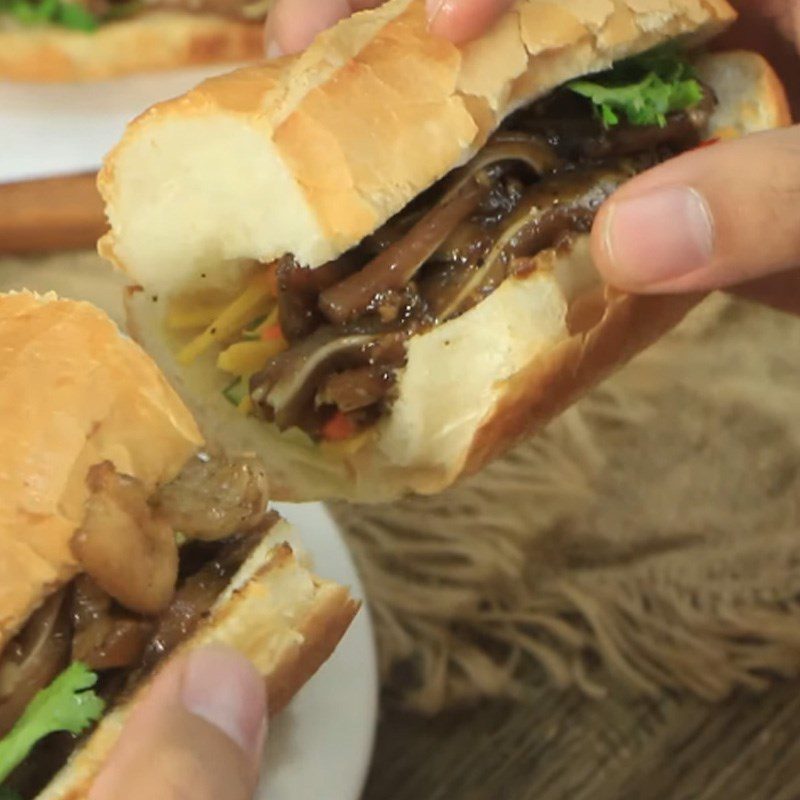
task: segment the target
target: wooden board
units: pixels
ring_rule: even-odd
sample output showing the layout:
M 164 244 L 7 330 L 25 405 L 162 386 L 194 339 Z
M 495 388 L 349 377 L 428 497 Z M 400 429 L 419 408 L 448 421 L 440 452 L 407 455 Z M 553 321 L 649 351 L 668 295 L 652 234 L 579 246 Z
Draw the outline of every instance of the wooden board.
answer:
M 93 249 L 97 240 L 106 228 L 103 204 L 95 185 L 95 173 L 0 185 L 0 254 L 22 254 L 60 250 Z

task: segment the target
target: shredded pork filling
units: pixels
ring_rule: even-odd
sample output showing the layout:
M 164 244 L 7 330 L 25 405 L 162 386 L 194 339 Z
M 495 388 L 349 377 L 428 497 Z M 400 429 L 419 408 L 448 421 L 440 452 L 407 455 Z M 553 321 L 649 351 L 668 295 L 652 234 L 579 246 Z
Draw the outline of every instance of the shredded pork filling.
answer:
M 255 460 L 200 457 L 193 459 L 176 479 L 149 497 L 136 479 L 116 473 L 108 461 L 94 466 L 86 479 L 90 490 L 86 519 L 72 541 L 85 572 L 50 596 L 0 654 L 0 738 L 8 732 L 38 691 L 46 687 L 70 662 L 80 661 L 99 674 L 99 692 L 109 702 L 117 702 L 131 692 L 154 667 L 196 629 L 237 571 L 279 518 L 267 509 L 267 484 L 263 469 Z M 12 775 L 7 784 L 24 798 L 34 797 L 64 762 L 78 739 L 67 734 L 55 734 L 44 740 Z M 151 563 L 152 552 L 169 563 L 163 549 L 171 547 L 175 550 L 174 567 Z M 148 584 L 141 576 L 154 569 L 158 572 Z M 186 540 L 179 549 L 176 532 Z M 114 551 L 117 559 L 100 558 Z M 168 592 L 164 593 L 165 574 L 169 579 Z M 154 528 L 160 541 L 153 546 Z
M 391 406 L 397 371 L 405 362 L 405 341 L 469 310 L 508 278 L 531 271 L 533 257 L 549 247 L 568 247 L 573 235 L 589 231 L 601 203 L 627 179 L 663 160 L 698 145 L 716 101 L 711 91 L 704 88 L 702 101 L 688 110 L 669 114 L 664 125 L 636 126 L 624 123 L 606 130 L 585 99 L 563 89 L 512 116 L 470 163 L 445 177 L 353 250 L 315 270 L 306 269 L 287 254 L 277 265 L 277 296 L 280 330 L 288 346 L 249 378 L 251 410 L 283 429 L 298 427 L 315 438 L 350 437 L 374 423 Z

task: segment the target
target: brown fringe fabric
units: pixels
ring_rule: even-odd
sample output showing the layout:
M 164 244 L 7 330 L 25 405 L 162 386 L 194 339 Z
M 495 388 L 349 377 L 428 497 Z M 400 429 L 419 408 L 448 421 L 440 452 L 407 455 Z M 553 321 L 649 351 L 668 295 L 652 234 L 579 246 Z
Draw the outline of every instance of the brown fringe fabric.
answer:
M 666 688 L 686 689 L 708 700 L 720 700 L 737 687 L 761 691 L 776 677 L 800 673 L 800 321 L 765 309 L 719 296 L 709 299 L 679 329 L 561 417 L 544 432 L 474 478 L 438 497 L 409 499 L 389 506 L 363 507 L 333 506 L 334 513 L 346 531 L 366 584 L 377 627 L 384 681 L 406 707 L 428 714 L 485 697 L 525 698 L 544 680 L 602 696 L 610 679 L 651 697 Z

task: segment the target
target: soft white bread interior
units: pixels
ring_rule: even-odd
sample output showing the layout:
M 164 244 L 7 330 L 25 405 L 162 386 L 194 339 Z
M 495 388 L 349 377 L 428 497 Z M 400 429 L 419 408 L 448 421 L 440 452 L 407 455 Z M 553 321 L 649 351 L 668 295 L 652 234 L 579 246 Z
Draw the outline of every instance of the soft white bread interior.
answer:
M 0 452 L 2 456 L 0 486 L 0 652 L 46 595 L 80 571 L 69 545 L 74 532 L 83 519 L 87 473 L 92 465 L 109 459 L 120 472 L 137 477 L 148 491 L 174 478 L 203 441 L 192 415 L 149 357 L 129 338 L 122 336 L 108 317 L 92 305 L 24 292 L 0 295 Z
M 321 580 L 309 572 L 298 559 L 289 544 L 293 539 L 292 529 L 284 522 L 279 522 L 253 554 L 249 557 L 196 633 L 179 648 L 179 654 L 210 643 L 224 644 L 238 650 L 250 659 L 265 679 L 268 687 L 271 714 L 277 713 L 330 655 L 359 608 L 343 586 Z M 140 693 L 148 688 L 145 683 L 129 702 L 114 709 L 104 717 L 94 732 L 43 792 L 37 800 L 85 800 L 89 795 L 92 782 L 109 756 Z
M 428 32 L 424 0 L 391 0 L 375 10 L 358 13 L 321 35 L 305 53 L 209 80 L 184 96 L 156 106 L 134 121 L 107 159 L 98 181 L 112 229 L 101 243 L 100 251 L 153 293 L 168 294 L 194 281 L 226 282 L 241 264 L 253 259 L 267 263 L 289 251 L 303 264 L 314 267 L 350 248 L 443 175 L 475 153 L 504 116 L 566 81 L 678 36 L 693 44 L 716 33 L 736 16 L 726 0 L 520 0 L 485 36 L 460 49 Z
M 214 366 L 215 352 L 188 366 L 178 365 L 174 355 L 180 343 L 171 339 L 163 324 L 164 305 L 145 292 L 132 295 L 129 307 L 132 331 L 164 367 L 169 377 L 199 415 L 207 435 L 236 447 L 257 449 L 266 456 L 276 496 L 294 499 L 342 497 L 365 502 L 390 500 L 408 492 L 439 492 L 460 476 L 476 470 L 523 435 L 533 432 L 604 376 L 674 326 L 700 297 L 633 297 L 603 287 L 589 257 L 588 237 L 578 237 L 570 253 L 543 252 L 538 261 L 538 269 L 527 277 L 511 279 L 469 312 L 409 341 L 407 365 L 399 376 L 399 395 L 390 412 L 358 450 L 316 446 L 297 430 L 281 434 L 272 426 L 237 412 L 220 393 L 228 378 Z M 732 137 L 789 123 L 788 107 L 780 82 L 764 59 L 752 53 L 735 52 L 703 56 L 696 61 L 700 76 L 714 89 L 720 101 L 707 131 L 708 137 Z
M 0 79 L 42 83 L 93 81 L 113 78 L 132 73 L 172 69 L 216 63 L 239 63 L 257 60 L 263 53 L 263 22 L 237 20 L 219 15 L 164 10 L 141 13 L 129 19 L 103 23 L 96 31 L 86 32 L 51 25 L 36 27 L 16 23 L 6 15 L 0 18 Z

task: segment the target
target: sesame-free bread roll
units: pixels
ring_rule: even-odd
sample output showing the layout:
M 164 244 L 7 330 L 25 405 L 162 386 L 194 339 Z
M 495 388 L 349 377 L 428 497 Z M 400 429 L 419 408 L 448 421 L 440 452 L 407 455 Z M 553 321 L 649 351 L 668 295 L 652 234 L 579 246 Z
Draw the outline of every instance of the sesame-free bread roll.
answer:
M 266 455 L 277 496 L 293 499 L 340 497 L 365 502 L 387 501 L 411 492 L 434 493 L 479 468 L 523 436 L 531 434 L 602 378 L 677 324 L 701 297 L 633 297 L 603 285 L 592 263 L 586 233 L 571 236 L 569 247 L 545 247 L 524 271 L 508 278 L 465 312 L 415 334 L 405 342 L 405 361 L 395 372 L 390 406 L 364 434 L 334 446 L 237 409 L 222 393 L 230 377 L 215 366 L 224 341 L 194 359 L 177 358 L 187 338 L 166 324 L 172 304 L 234 291 L 262 265 L 291 254 L 297 263 L 313 270 L 351 250 L 434 183 L 479 152 L 491 133 L 512 113 L 570 80 L 672 40 L 694 48 L 735 19 L 731 7 L 721 0 L 521 0 L 483 37 L 460 48 L 429 34 L 422 0 L 392 0 L 378 9 L 357 14 L 320 36 L 305 53 L 208 81 L 182 97 L 154 107 L 133 122 L 106 162 L 99 181 L 111 227 L 99 249 L 144 290 L 129 296 L 130 329 L 159 362 L 212 439 L 254 448 Z M 761 56 L 739 52 L 696 57 L 695 68 L 718 102 L 700 132 L 702 138 L 731 137 L 789 122 L 781 83 Z

